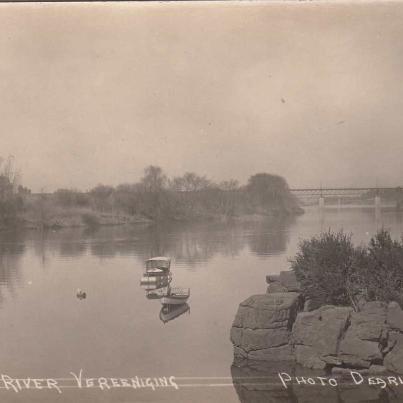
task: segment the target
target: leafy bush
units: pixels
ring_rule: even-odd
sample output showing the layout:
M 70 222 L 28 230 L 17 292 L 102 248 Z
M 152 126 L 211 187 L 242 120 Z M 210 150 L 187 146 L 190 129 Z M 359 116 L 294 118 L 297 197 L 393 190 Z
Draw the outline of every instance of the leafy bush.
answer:
M 403 303 L 403 244 L 402 240 L 398 241 L 392 239 L 390 233 L 384 230 L 380 230 L 370 241 L 365 257 L 360 265 L 360 272 L 361 290 L 364 297 L 368 300 L 397 301 L 402 307 Z
M 305 295 L 312 300 L 316 306 L 328 304 L 339 305 L 349 305 L 358 311 L 360 301 L 380 300 L 385 302 L 396 301 L 403 305 L 403 243 L 392 240 L 389 232 L 382 230 L 377 233 L 370 241 L 369 245 L 365 247 L 354 247 L 350 236 L 340 232 L 336 233 L 329 231 L 311 239 L 302 241 L 299 246 L 299 251 L 291 262 L 291 266 L 300 282 Z
M 333 233 L 329 231 L 311 239 L 302 241 L 299 246 L 299 251 L 294 259 L 290 264 L 307 297 L 315 301 L 320 305 L 328 304 L 341 305 L 350 305 L 351 301 L 348 289 L 348 280 L 353 267 L 355 251 L 354 247 L 351 241 L 351 236 L 347 235 L 342 232 Z

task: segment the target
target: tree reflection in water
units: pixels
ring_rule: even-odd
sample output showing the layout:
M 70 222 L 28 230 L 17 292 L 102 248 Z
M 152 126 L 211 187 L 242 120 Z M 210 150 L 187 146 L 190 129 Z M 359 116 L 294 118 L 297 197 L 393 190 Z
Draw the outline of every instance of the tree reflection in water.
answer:
M 25 234 L 23 238 L 32 241 L 37 254 L 42 256 L 45 262 L 46 249 L 57 250 L 60 256 L 67 257 L 75 257 L 83 255 L 89 252 L 93 255 L 99 257 L 113 257 L 119 255 L 134 255 L 144 260 L 151 256 L 165 255 L 175 257 L 175 262 L 191 267 L 207 261 L 217 254 L 228 256 L 237 256 L 246 246 L 255 254 L 261 256 L 282 253 L 287 247 L 289 227 L 294 224 L 294 218 L 274 217 L 251 221 L 242 221 L 183 223 L 164 223 L 145 225 L 141 224 L 129 226 L 102 227 L 92 230 L 84 230 L 80 228 L 74 228 L 43 232 L 33 231 Z
M 0 233 L 0 303 L 3 301 L 5 288 L 11 293 L 13 294 L 22 281 L 19 261 L 25 250 L 25 245 L 21 236 L 18 232 L 12 231 L 8 231 Z
M 226 256 L 237 256 L 244 248 L 248 248 L 257 255 L 261 256 L 280 253 L 286 249 L 289 229 L 294 223 L 294 218 L 273 217 L 250 221 L 201 222 L 144 224 L 121 226 L 100 227 L 95 229 L 67 228 L 58 230 L 32 231 L 10 231 L 0 233 L 0 284 L 2 288 L 5 284 L 12 293 L 20 279 L 19 259 L 25 252 L 27 244 L 33 248 L 34 252 L 41 260 L 42 266 L 46 267 L 48 252 L 57 253 L 62 257 L 79 257 L 88 253 L 101 258 L 109 258 L 120 255 L 133 255 L 142 261 L 152 256 L 164 255 L 174 257 L 177 264 L 183 264 L 190 268 L 194 268 L 218 254 Z M 3 296 L 0 290 L 0 301 Z

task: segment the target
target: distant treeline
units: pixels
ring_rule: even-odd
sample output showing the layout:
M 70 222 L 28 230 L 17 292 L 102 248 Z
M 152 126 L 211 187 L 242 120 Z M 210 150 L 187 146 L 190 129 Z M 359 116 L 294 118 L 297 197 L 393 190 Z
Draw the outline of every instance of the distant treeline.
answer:
M 154 220 L 184 220 L 204 218 L 231 217 L 253 214 L 294 214 L 302 212 L 295 197 L 290 193 L 287 183 L 282 177 L 265 173 L 261 173 L 251 176 L 246 185 L 240 186 L 236 179 L 217 183 L 194 173 L 187 173 L 179 177 L 169 178 L 160 167 L 152 166 L 145 168 L 143 178 L 137 183 L 121 184 L 115 187 L 100 184 L 86 192 L 70 189 L 59 189 L 51 194 L 31 194 L 29 190 L 17 185 L 17 176 L 13 171 L 10 161 L 0 164 L 0 219 L 3 226 L 22 217 L 30 216 L 31 221 L 49 222 L 49 216 L 65 215 L 66 211 L 74 209 L 80 213 L 85 224 L 90 225 L 98 223 L 95 214 L 136 216 Z

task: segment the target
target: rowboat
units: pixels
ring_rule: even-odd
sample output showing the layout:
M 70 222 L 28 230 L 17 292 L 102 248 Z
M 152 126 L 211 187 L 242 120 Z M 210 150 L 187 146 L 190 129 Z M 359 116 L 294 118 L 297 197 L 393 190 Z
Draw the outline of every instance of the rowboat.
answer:
M 163 287 L 168 286 L 172 279 L 172 277 L 171 273 L 164 275 L 153 276 L 149 275 L 143 275 L 140 281 L 140 286 L 145 289 L 148 290 L 159 288 Z
M 190 289 L 188 288 L 176 287 L 168 287 L 167 294 L 163 296 L 160 300 L 163 305 L 178 305 L 186 303 L 190 295 Z

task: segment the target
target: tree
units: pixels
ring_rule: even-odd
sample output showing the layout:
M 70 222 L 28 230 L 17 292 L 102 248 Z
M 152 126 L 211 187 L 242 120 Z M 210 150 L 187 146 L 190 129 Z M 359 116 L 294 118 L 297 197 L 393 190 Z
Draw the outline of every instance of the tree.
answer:
M 84 193 L 77 190 L 71 189 L 59 189 L 54 192 L 57 203 L 64 207 L 83 207 L 89 205 L 88 195 Z
M 138 184 L 122 184 L 117 186 L 115 193 L 115 199 L 117 207 L 124 211 L 126 214 L 134 215 L 142 212 L 142 198 L 143 200 L 142 191 L 142 185 Z
M 270 203 L 274 201 L 278 201 L 288 191 L 288 187 L 287 183 L 284 178 L 278 176 L 265 173 L 259 173 L 250 177 L 247 184 L 246 189 L 259 203 L 263 204 Z
M 113 205 L 113 200 L 112 200 L 114 192 L 114 187 L 100 184 L 95 187 L 96 188 L 91 189 L 89 193 L 95 208 L 101 211 L 104 211 L 108 209 L 112 209 Z
M 251 207 L 253 211 L 260 210 L 264 212 L 276 210 L 285 213 L 300 213 L 304 211 L 299 206 L 296 198 L 289 190 L 286 180 L 280 176 L 264 173 L 260 173 L 250 177 L 245 188 L 249 206 Z
M 194 192 L 204 190 L 208 188 L 212 185 L 210 181 L 204 176 L 200 176 L 192 172 L 187 172 L 181 177 L 176 177 L 173 179 L 171 187 L 177 191 Z
M 166 176 L 163 172 L 161 168 L 157 166 L 149 165 L 144 171 L 144 175 L 141 182 L 146 192 L 158 192 L 165 188 L 167 184 L 168 180 Z
M 169 216 L 167 209 L 169 205 L 166 190 L 168 179 L 160 167 L 151 165 L 144 169 L 144 175 L 140 183 L 141 191 L 141 213 L 150 218 L 160 218 Z
M 17 193 L 17 187 L 19 178 L 19 174 L 14 166 L 14 158 L 11 156 L 5 160 L 0 157 L 0 223 L 5 224 L 9 224 L 15 221 L 18 213 L 23 207 L 23 197 Z
M 228 191 L 235 191 L 239 190 L 239 183 L 237 180 L 231 179 L 227 181 L 222 181 L 218 186 L 221 190 Z

